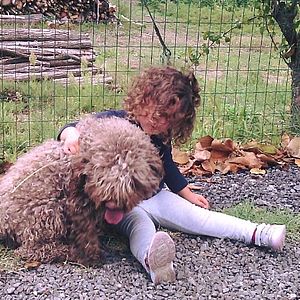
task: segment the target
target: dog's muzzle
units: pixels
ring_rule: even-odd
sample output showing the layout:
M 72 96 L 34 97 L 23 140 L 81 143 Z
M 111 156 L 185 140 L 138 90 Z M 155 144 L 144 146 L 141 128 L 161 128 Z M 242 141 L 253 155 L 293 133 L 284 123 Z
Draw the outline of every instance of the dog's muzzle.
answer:
M 105 203 L 105 207 L 104 218 L 107 223 L 112 224 L 117 224 L 123 219 L 124 215 L 124 211 L 121 209 L 117 208 L 114 202 L 113 201 L 109 201 Z

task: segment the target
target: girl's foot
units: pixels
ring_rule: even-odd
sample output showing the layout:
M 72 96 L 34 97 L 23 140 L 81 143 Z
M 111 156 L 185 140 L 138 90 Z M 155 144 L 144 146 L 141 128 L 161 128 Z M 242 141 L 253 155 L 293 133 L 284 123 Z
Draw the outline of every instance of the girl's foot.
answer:
M 176 280 L 175 272 L 173 266 L 173 261 L 175 257 L 175 246 L 173 241 L 169 235 L 165 232 L 160 231 L 155 234 L 148 250 L 147 263 L 149 267 L 150 273 L 151 278 L 154 284 L 158 284 L 162 282 L 171 282 Z
M 276 251 L 281 251 L 285 243 L 286 230 L 286 226 L 284 225 L 277 225 L 262 224 L 258 225 L 254 233 L 253 237 L 253 241 L 255 245 L 268 247 Z

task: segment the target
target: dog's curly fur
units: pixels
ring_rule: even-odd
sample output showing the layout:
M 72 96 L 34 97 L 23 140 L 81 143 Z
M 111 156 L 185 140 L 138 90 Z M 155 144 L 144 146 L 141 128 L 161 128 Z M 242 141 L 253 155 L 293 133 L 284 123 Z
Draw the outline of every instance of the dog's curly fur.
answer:
M 102 225 L 107 203 L 113 203 L 114 207 L 128 212 L 142 200 L 151 196 L 158 188 L 163 175 L 162 163 L 156 149 L 148 137 L 139 128 L 128 121 L 120 118 L 114 118 L 97 119 L 93 117 L 88 117 L 77 124 L 80 134 L 79 142 L 80 146 L 80 153 L 72 155 L 66 155 L 63 151 L 62 142 L 49 140 L 20 157 L 2 178 L 0 182 L 0 239 L 8 246 L 16 248 L 15 252 L 24 259 L 44 262 L 63 261 L 67 260 L 87 264 L 97 263 L 101 257 L 100 252 L 99 235 Z

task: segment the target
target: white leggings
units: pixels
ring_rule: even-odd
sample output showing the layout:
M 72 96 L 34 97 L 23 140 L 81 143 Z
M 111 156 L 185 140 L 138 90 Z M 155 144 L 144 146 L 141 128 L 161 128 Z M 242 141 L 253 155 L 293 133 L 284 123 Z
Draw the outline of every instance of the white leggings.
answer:
M 151 198 L 142 202 L 124 217 L 124 219 L 117 225 L 120 231 L 129 237 L 130 247 L 132 253 L 144 267 L 147 271 L 145 264 L 145 260 L 149 246 L 156 231 L 156 226 L 160 225 L 165 228 L 195 235 L 204 235 L 213 237 L 234 239 L 247 243 L 251 243 L 252 236 L 257 224 L 221 213 L 205 209 L 195 205 L 189 202 L 176 194 L 166 190 L 163 190 Z

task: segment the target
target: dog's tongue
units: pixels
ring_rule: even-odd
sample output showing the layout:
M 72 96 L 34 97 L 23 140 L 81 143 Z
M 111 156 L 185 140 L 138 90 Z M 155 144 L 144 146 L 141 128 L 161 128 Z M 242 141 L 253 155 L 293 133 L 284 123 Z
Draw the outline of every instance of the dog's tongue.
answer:
M 122 210 L 118 209 L 110 209 L 106 207 L 105 213 L 104 216 L 105 221 L 110 224 L 117 224 L 123 219 L 124 213 Z

